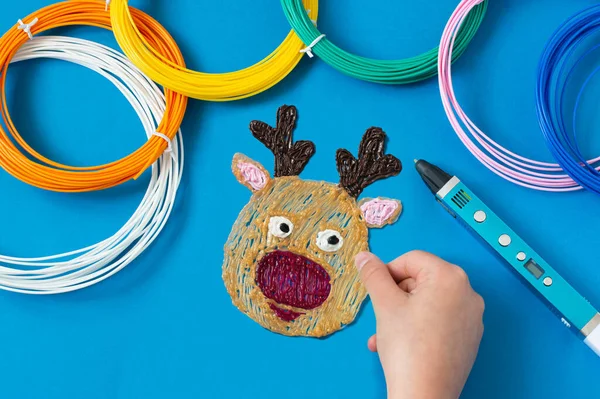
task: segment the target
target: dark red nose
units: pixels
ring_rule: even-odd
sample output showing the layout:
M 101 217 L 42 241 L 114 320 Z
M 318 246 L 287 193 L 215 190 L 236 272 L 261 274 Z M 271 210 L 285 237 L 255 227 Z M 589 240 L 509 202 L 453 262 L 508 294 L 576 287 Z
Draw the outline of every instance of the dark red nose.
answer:
M 331 289 L 330 276 L 322 266 L 302 256 L 289 252 L 275 251 L 266 255 L 259 261 L 256 276 L 256 283 L 266 297 L 278 304 L 290 306 L 301 309 L 310 310 L 318 307 L 324 303 L 330 294 Z M 296 313 L 290 315 L 288 310 L 282 314 L 282 309 L 278 310 L 273 309 L 278 316 L 284 320 L 289 321 L 293 320 L 302 314 Z

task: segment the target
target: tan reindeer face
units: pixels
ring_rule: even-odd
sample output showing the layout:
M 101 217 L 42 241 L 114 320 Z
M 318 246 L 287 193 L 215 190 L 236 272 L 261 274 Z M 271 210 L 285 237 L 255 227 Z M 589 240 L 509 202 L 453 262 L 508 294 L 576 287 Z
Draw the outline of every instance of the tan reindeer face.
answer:
M 338 185 L 330 183 L 302 180 L 298 176 L 314 152 L 314 144 L 304 141 L 293 143 L 292 134 L 296 119 L 296 108 L 283 106 L 279 110 L 277 127 L 273 128 L 261 122 L 252 122 L 251 127 L 253 134 L 273 151 L 276 157 L 276 177 L 272 179 L 260 164 L 240 154 L 234 157 L 232 168 L 238 180 L 252 190 L 254 194 L 237 219 L 225 247 L 223 278 L 235 305 L 264 327 L 284 335 L 321 337 L 330 334 L 353 322 L 366 294 L 354 265 L 354 258 L 359 252 L 368 250 L 368 228 L 378 228 L 394 222 L 403 210 L 399 201 L 383 199 L 366 199 L 357 204 L 356 198 L 367 185 L 378 179 L 399 173 L 402 165 L 396 158 L 383 154 L 385 135 L 380 129 L 372 128 L 366 133 L 362 143 L 358 160 L 345 150 L 338 151 L 337 160 L 342 182 Z

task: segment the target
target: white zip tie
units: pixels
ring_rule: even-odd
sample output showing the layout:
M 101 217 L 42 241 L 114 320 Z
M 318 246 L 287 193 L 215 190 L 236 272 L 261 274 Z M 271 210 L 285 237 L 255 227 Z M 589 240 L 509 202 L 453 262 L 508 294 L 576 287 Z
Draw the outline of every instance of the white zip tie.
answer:
M 31 22 L 27 24 L 25 23 L 20 19 L 18 21 L 19 26 L 18 27 L 19 30 L 23 30 L 28 36 L 30 40 L 34 37 L 31 32 L 31 28 L 38 22 L 38 18 L 36 16 Z
M 316 19 L 309 19 L 312 21 L 314 26 L 316 27 L 317 25 L 317 21 Z M 309 9 L 306 10 L 306 11 L 309 16 L 309 18 L 310 18 L 310 14 L 311 10 Z
M 111 2 L 111 0 L 106 0 L 105 3 L 105 11 L 108 11 L 109 6 Z
M 313 47 L 321 41 L 326 35 L 324 34 L 322 34 L 316 38 L 312 43 L 305 48 L 301 50 L 300 49 L 300 53 L 304 53 L 308 55 L 310 59 L 314 57 L 314 55 L 312 52 Z
M 163 139 L 167 142 L 168 146 L 166 150 L 165 149 L 165 153 L 172 153 L 173 149 L 172 142 L 170 138 L 164 134 L 159 132 L 156 132 L 156 131 L 152 133 L 152 135 Z

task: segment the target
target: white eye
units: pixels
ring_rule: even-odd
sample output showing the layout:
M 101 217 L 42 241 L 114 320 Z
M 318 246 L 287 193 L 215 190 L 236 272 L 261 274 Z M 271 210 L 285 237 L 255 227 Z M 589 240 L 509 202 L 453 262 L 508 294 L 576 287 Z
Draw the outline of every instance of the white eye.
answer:
M 285 238 L 289 236 L 292 232 L 294 227 L 293 223 L 291 221 L 284 217 L 279 216 L 275 216 L 270 218 L 269 225 L 269 233 L 274 236 L 280 238 Z
M 317 243 L 318 247 L 324 251 L 329 252 L 334 252 L 340 249 L 343 245 L 343 238 L 340 233 L 334 230 L 325 230 L 317 234 Z

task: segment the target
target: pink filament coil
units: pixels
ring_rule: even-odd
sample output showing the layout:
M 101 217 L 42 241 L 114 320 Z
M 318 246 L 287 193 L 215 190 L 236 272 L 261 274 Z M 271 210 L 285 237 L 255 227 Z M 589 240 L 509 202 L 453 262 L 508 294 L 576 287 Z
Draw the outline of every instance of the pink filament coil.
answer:
M 462 108 L 456 98 L 452 82 L 452 54 L 458 30 L 471 10 L 483 0 L 463 0 L 457 7 L 450 18 L 444 30 L 439 49 L 438 76 L 441 99 L 448 119 L 455 132 L 466 147 L 484 166 L 499 176 L 511 182 L 521 186 L 541 191 L 560 192 L 576 191 L 583 188 L 568 176 L 558 164 L 538 161 L 521 156 L 505 148 L 496 142 L 479 129 Z

